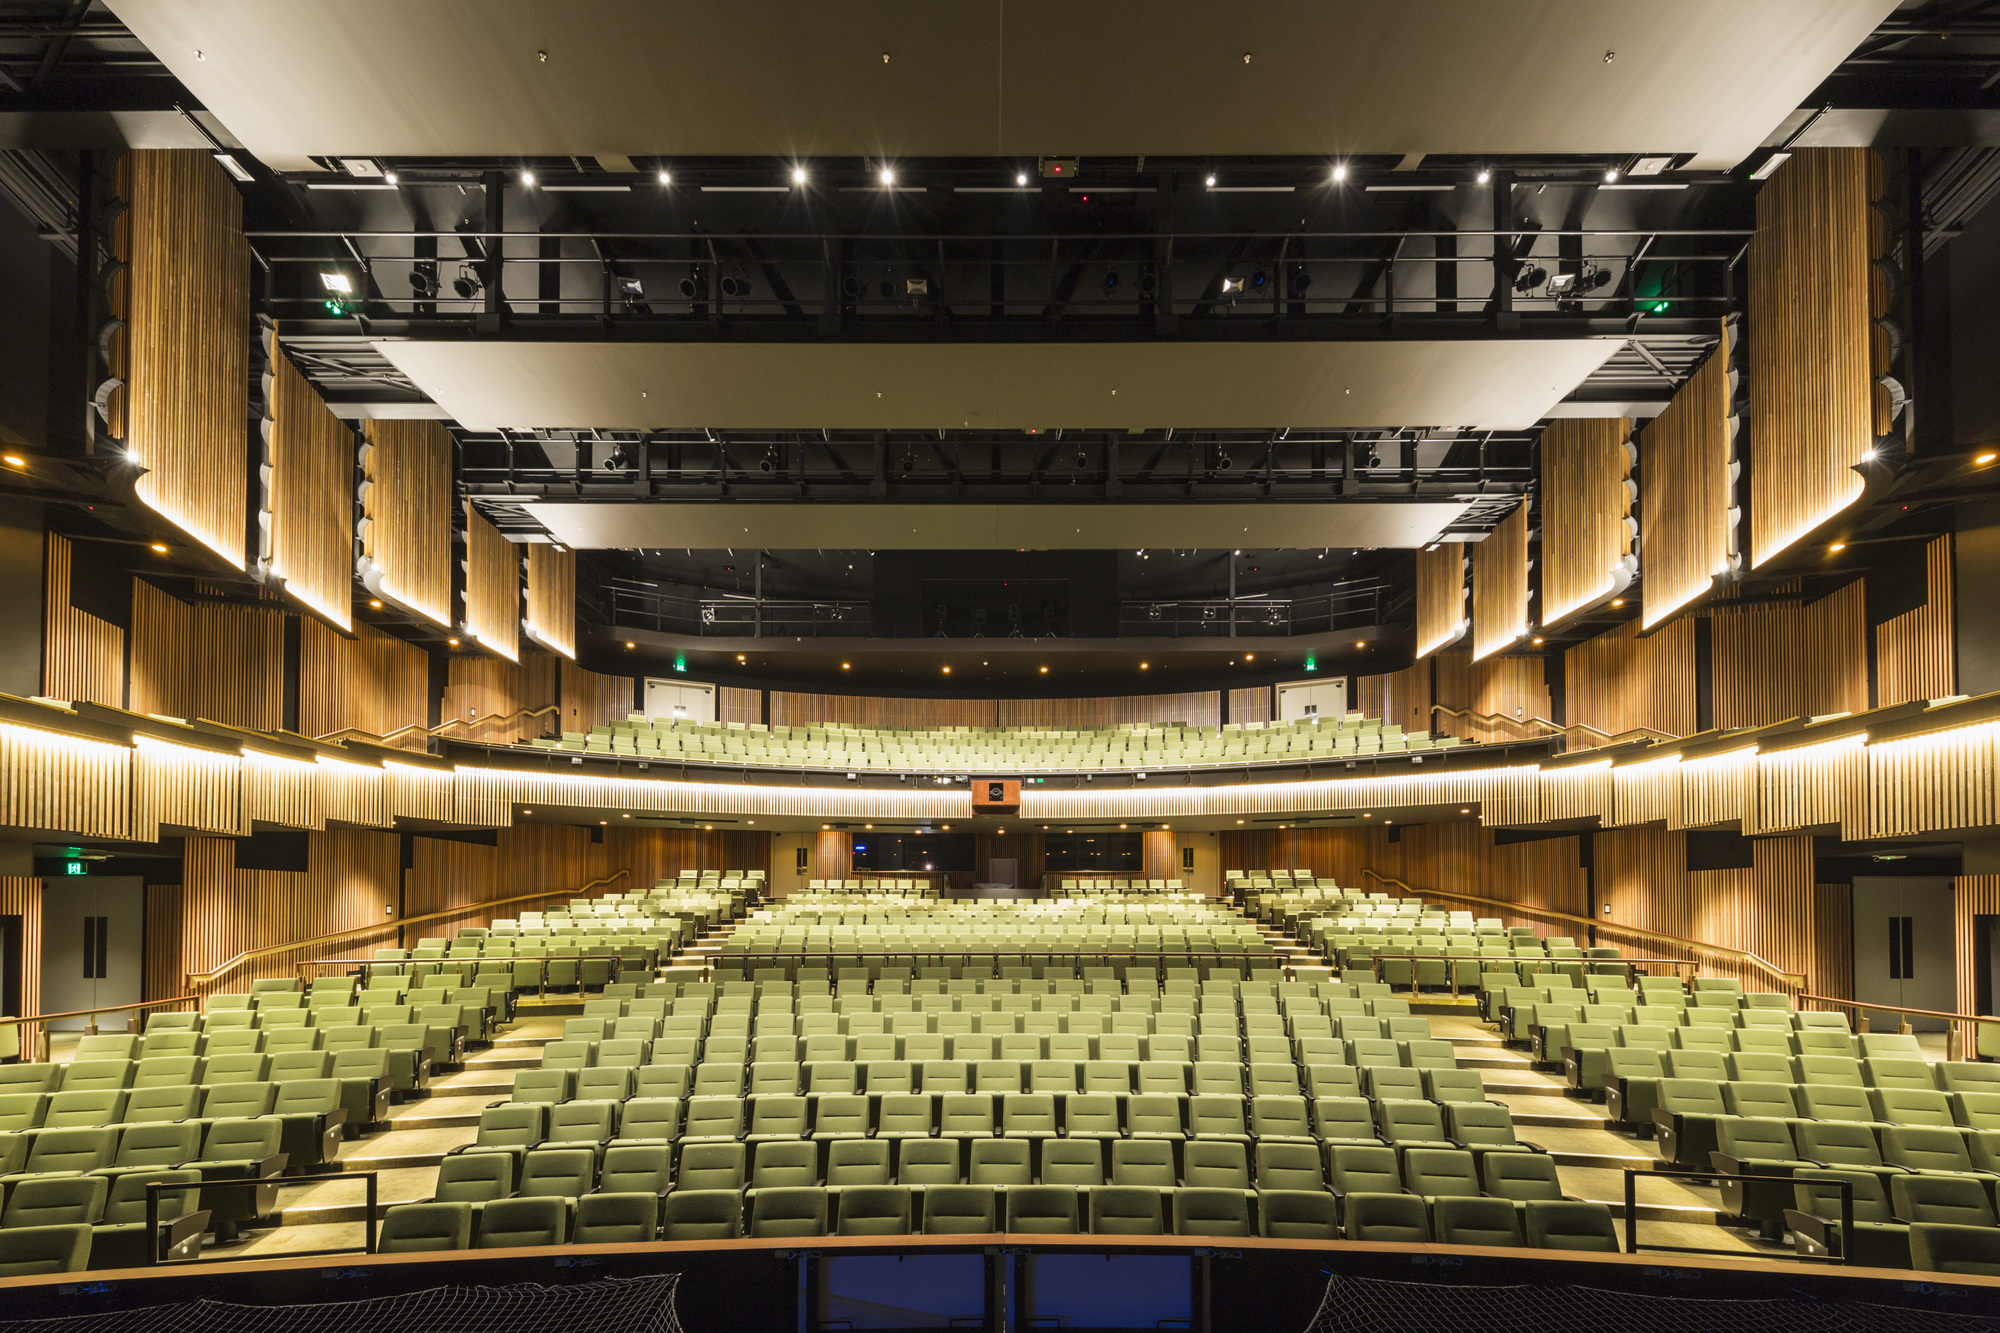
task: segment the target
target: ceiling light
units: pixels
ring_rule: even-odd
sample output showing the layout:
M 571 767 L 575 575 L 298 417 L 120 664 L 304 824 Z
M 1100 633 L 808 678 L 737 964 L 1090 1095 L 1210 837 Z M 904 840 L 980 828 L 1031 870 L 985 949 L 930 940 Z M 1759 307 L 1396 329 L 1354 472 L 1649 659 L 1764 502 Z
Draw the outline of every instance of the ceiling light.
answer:
M 657 180 L 660 185 L 666 186 L 671 184 L 671 176 L 669 172 L 663 169 L 657 173 Z
M 321 272 L 319 276 L 324 289 L 330 291 L 342 294 L 349 294 L 353 291 L 351 281 L 344 273 L 334 272 Z
M 841 665 L 841 670 L 846 670 L 850 669 L 850 664 L 844 661 Z
M 1149 669 L 1149 663 L 1141 662 L 1139 665 L 1141 670 Z
M 1544 639 L 1540 637 L 1536 637 L 1531 641 L 1535 645 L 1540 645 L 1544 643 Z
M 383 603 L 378 599 L 370 599 L 368 604 L 371 609 L 382 609 Z M 166 548 L 155 543 L 154 549 L 159 551 L 164 552 Z
M 1245 662 L 1254 660 L 1254 653 L 1245 653 Z
M 895 182 L 895 174 L 893 168 L 885 166 L 880 170 L 880 180 L 882 185 L 887 186 L 892 186 Z
M 1046 666 L 1041 666 L 1039 669 L 1041 674 L 1047 674 L 1050 669 Z
M 1461 809 L 1460 812 L 1461 815 L 1465 815 L 1470 813 L 1469 809 Z
M 632 816 L 628 813 L 623 813 L 625 814 L 621 814 L 621 818 L 629 819 Z
M 1347 169 L 1344 164 L 1334 166 L 1331 176 L 1332 181 L 1337 184 L 1345 181 L 1347 174 Z
M 807 171 L 802 165 L 793 168 L 791 179 L 794 186 L 804 186 L 807 181 Z
M 1620 178 L 1620 173 L 1617 168 L 1609 168 L 1604 175 L 1604 181 L 1607 183 L 1615 183 Z
M 624 646 L 628 650 L 633 650 L 636 646 L 634 642 L 627 641 Z
M 742 654 L 738 654 L 736 659 L 740 662 L 746 661 L 746 657 Z
M 1209 174 L 1206 178 L 1206 185 L 1213 188 L 1217 182 L 1217 177 L 1213 174 Z
M 1482 185 L 1489 184 L 1491 177 L 1490 170 L 1483 169 L 1478 172 L 1476 179 L 1476 183 Z
M 942 669 L 943 674 L 951 674 L 951 667 L 948 665 L 944 665 Z
M 168 548 L 164 543 L 151 543 L 150 547 L 155 553 L 164 554 L 168 553 Z M 379 606 L 379 602 L 374 603 L 374 605 Z
M 399 183 L 399 179 L 397 173 L 393 171 L 386 171 L 383 176 L 384 182 L 392 186 Z
M 531 188 L 535 186 L 536 180 L 533 172 L 524 170 L 520 174 L 519 180 L 521 185 Z
M 452 637 L 447 640 L 448 645 L 454 647 L 459 646 L 460 641 L 457 637 Z
M 1028 182 L 1028 178 L 1026 173 L 1017 173 L 1016 178 L 1016 185 L 1024 187 Z
M 1354 646 L 1358 649 L 1364 649 L 1366 645 L 1365 641 L 1356 641 Z
M 1847 548 L 1845 542 L 1835 542 L 1828 547 L 1830 553 L 1837 553 Z
M 232 154 L 225 152 L 217 152 L 212 154 L 213 159 L 234 179 L 241 183 L 251 183 L 255 178 Z
M 1615 608 L 1624 606 L 1624 600 L 1621 598 L 1615 598 L 1611 600 L 1610 605 Z
M 1235 821 L 1237 825 L 1242 825 L 1244 822 L 1241 818 Z
M 1994 462 L 2000 455 L 1993 452 L 1987 452 L 1979 455 L 1974 460 L 1976 465 L 1985 465 Z

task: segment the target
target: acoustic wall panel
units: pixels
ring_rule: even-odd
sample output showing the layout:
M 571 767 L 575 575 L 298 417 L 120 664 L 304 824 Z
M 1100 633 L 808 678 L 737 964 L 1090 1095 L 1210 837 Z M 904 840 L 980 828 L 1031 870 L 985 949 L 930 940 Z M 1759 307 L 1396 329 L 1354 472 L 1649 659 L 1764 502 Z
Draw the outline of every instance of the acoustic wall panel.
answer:
M 525 614 L 521 629 L 531 640 L 572 661 L 576 655 L 576 557 L 573 551 L 545 543 L 532 543 L 526 547 Z
M 443 626 L 452 621 L 452 526 L 451 437 L 437 420 L 368 420 L 364 428 L 361 554 L 356 567 L 370 593 Z
M 1928 542 L 1925 549 L 1926 597 L 1924 604 L 1883 622 L 1875 628 L 1877 652 L 1877 703 L 1880 707 L 1914 700 L 1949 697 L 1957 692 L 1955 633 L 1955 594 L 1951 536 L 1941 535 Z
M 1884 171 L 1879 156 L 1865 148 L 1800 148 L 1765 182 L 1757 197 L 1755 231 L 1750 244 L 1748 310 L 1750 343 L 1751 559 L 1761 567 L 1861 497 L 1865 485 L 1854 469 L 1870 455 L 1876 439 L 1875 378 L 1871 354 L 1874 235 L 1870 205 L 1881 194 Z
M 1421 550 L 1415 556 L 1416 618 L 1416 657 L 1421 658 L 1458 641 L 1470 626 L 1465 607 L 1465 566 L 1464 543 L 1442 542 L 1429 549 Z
M 1478 661 L 1520 644 L 1529 634 L 1529 505 L 1523 502 L 1481 542 L 1474 544 L 1472 557 L 1473 661 Z
M 350 629 L 352 618 L 354 471 L 355 444 L 351 428 L 330 412 L 272 335 L 268 335 L 269 375 L 266 382 L 265 452 L 260 566 L 291 595 L 341 629 Z
M 1740 566 L 1736 501 L 1738 419 L 1733 413 L 1736 378 L 1731 368 L 1740 327 L 1725 321 L 1717 349 L 1675 393 L 1667 408 L 1639 435 L 1640 521 L 1644 537 L 1643 625 L 1649 629 L 1706 594 Z
M 511 662 L 518 662 L 521 612 L 520 560 L 514 547 L 468 500 L 465 504 L 466 538 L 465 579 L 465 633 L 490 651 Z
M 123 707 L 125 702 L 125 630 L 74 606 L 70 598 L 74 548 L 66 537 L 50 532 L 46 559 L 44 661 L 41 694 L 45 697 Z
M 143 472 L 134 485 L 138 499 L 237 569 L 244 569 L 249 457 L 247 432 L 250 251 L 242 232 L 240 195 L 206 149 L 127 151 L 117 168 L 117 194 L 128 205 L 114 224 L 113 253 L 126 267 L 114 276 L 111 307 L 125 325 L 112 341 L 112 373 L 123 385 L 110 396 L 108 430 Z
M 1542 490 L 1539 497 L 1541 537 L 1540 622 L 1551 627 L 1624 591 L 1636 572 L 1631 473 L 1630 420 L 1623 417 L 1560 419 L 1551 423 L 1541 437 Z

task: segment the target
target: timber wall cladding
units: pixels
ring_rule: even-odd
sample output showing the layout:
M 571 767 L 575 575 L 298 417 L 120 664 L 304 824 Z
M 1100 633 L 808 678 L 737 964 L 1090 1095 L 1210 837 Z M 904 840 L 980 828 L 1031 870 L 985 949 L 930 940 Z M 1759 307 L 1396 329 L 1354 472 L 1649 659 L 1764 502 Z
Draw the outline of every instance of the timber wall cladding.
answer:
M 1416 655 L 1419 659 L 1457 641 L 1466 630 L 1468 623 L 1465 607 L 1465 564 L 1464 543 L 1442 542 L 1429 549 L 1420 550 L 1415 557 Z
M 452 597 L 451 544 L 451 437 L 439 421 L 368 420 L 364 427 L 361 551 L 357 569 L 372 594 L 445 626 L 451 625 Z
M 465 633 L 488 649 L 511 662 L 520 660 L 519 644 L 521 611 L 520 562 L 514 546 L 467 501 L 465 505 L 466 537 L 465 581 Z
M 1077 729 L 1136 723 L 1184 722 L 1194 726 L 1220 726 L 1221 693 L 1207 692 L 1069 699 L 928 699 L 827 695 L 771 691 L 770 716 L 772 726 L 842 725 L 881 728 L 934 728 L 939 727 Z
M 1979 948 L 1977 917 L 2000 917 L 2000 875 L 1957 876 L 1953 881 L 1954 943 L 1956 991 L 1956 1012 L 1970 1014 L 1981 1012 L 1975 1007 L 1979 991 L 1979 971 L 1990 964 Z M 1976 1024 L 1957 1024 L 1961 1043 L 1957 1059 L 1971 1060 L 1976 1050 Z M 1988 1014 L 2000 1008 L 2000 995 L 1994 995 Z M 0 884 L 13 884 L 21 881 L 6 880 Z
M 546 652 L 528 652 L 519 663 L 484 657 L 454 656 L 447 663 L 447 683 L 441 710 L 441 732 L 451 738 L 503 744 L 557 733 L 562 658 Z
M 42 1013 L 40 992 L 42 961 L 43 910 L 43 881 L 34 878 L 0 877 L 0 917 L 17 917 L 21 920 L 20 942 L 19 1011 L 8 1016 L 18 1017 Z M 22 1033 L 22 1050 L 27 1051 L 27 1037 Z
M 429 704 L 428 655 L 421 649 L 364 624 L 356 626 L 351 640 L 308 617 L 301 624 L 299 703 L 301 733 L 321 740 L 359 734 L 420 751 L 425 746 Z
M 276 731 L 284 726 L 284 614 L 280 609 L 183 602 L 140 580 L 133 581 L 130 705 L 132 711 L 186 719 L 199 718 L 257 730 Z
M 1402 880 L 1419 890 L 1433 888 L 1581 915 L 1588 912 L 1587 882 L 1579 861 L 1579 839 L 1573 836 L 1499 845 L 1490 831 L 1469 823 L 1410 826 L 1392 843 L 1387 829 L 1374 828 L 1227 832 L 1221 834 L 1222 869 L 1256 872 L 1282 868 L 1311 869 L 1317 878 L 1332 878 L 1343 887 L 1377 893 L 1384 888 L 1364 871 Z M 1507 924 L 1549 924 L 1502 915 Z M 1486 909 L 1473 908 L 1476 917 L 1490 915 Z
M 1706 594 L 1740 562 L 1734 476 L 1738 419 L 1733 413 L 1736 377 L 1731 368 L 1741 328 L 1724 321 L 1717 349 L 1676 392 L 1665 410 L 1639 433 L 1641 520 L 1643 535 L 1643 626 L 1649 629 Z
M 741 723 L 745 725 L 761 725 L 765 719 L 763 690 L 719 686 L 716 693 L 717 721 L 724 723 Z
M 1563 419 L 1552 422 L 1541 436 L 1542 490 L 1539 498 L 1541 538 L 1540 581 L 1540 622 L 1550 627 L 1625 590 L 1636 571 L 1632 519 L 1630 420 L 1622 418 Z M 1475 608 L 1478 595 L 1475 571 Z
M 182 995 L 188 973 L 211 971 L 239 953 L 351 929 L 380 926 L 365 935 L 339 943 L 337 956 L 367 957 L 396 943 L 397 918 L 384 910 L 395 906 L 401 862 L 400 837 L 386 832 L 338 831 L 309 833 L 305 872 L 239 870 L 235 865 L 236 843 L 226 838 L 188 837 L 183 844 L 183 885 L 147 887 L 145 992 L 148 999 Z M 193 993 L 237 993 L 259 978 L 295 976 L 298 962 L 327 953 L 324 947 L 309 947 L 249 961 L 212 984 L 195 987 Z
M 1927 598 L 1925 604 L 1876 626 L 1878 707 L 1956 694 L 1955 598 L 1951 536 L 1945 535 L 1932 539 L 1925 548 Z
M 1551 717 L 1551 700 L 1541 656 L 1501 656 L 1474 663 L 1469 652 L 1439 653 L 1435 659 L 1436 702 L 1440 707 L 1474 715 L 1464 718 L 1445 711 L 1437 712 L 1434 732 L 1480 742 L 1522 740 L 1550 734 L 1550 725 L 1542 720 Z
M 1762 186 L 1756 199 L 1756 223 L 1748 255 L 1750 363 L 1751 563 L 1761 566 L 1862 496 L 1864 483 L 1853 469 L 1873 447 L 1877 433 L 1871 311 L 1875 237 L 1870 204 L 1882 194 L 1883 165 L 1872 149 L 1812 148 L 1796 151 Z
M 1474 546 L 1472 557 L 1473 658 L 1476 662 L 1520 643 L 1529 633 L 1529 507 L 1524 501 L 1485 538 Z
M 574 552 L 545 543 L 528 544 L 525 561 L 525 607 L 524 632 L 537 643 L 572 661 L 576 655 L 576 611 L 575 606 L 576 560 Z
M 1274 689 L 1270 686 L 1229 689 L 1227 717 L 1230 723 L 1237 724 L 1273 721 L 1274 715 Z
M 559 669 L 561 731 L 588 732 L 592 727 L 626 719 L 635 709 L 635 680 L 631 677 L 605 675 L 586 670 L 567 659 L 561 659 Z
M 1433 709 L 1432 670 L 1429 661 L 1419 661 L 1398 672 L 1359 677 L 1356 689 L 1357 709 L 1367 718 L 1378 719 L 1385 724 L 1401 725 L 1407 732 L 1430 729 Z
M 262 561 L 287 592 L 343 630 L 351 627 L 354 556 L 353 507 L 355 445 L 352 430 L 330 412 L 270 334 L 267 339 L 270 371 L 266 386 L 268 418 L 264 421 L 266 470 Z
M 28 727 L 0 724 L 0 821 L 16 828 L 122 838 L 130 838 L 134 751 L 127 747 L 61 735 Z
M 1565 651 L 1566 717 L 1573 745 L 1591 746 L 1609 737 L 1643 729 L 1668 737 L 1691 735 L 1696 725 L 1693 622 L 1682 620 L 1668 625 L 1647 638 L 1639 638 L 1637 621 L 1629 621 Z
M 114 223 L 113 252 L 126 267 L 113 278 L 111 311 L 126 322 L 112 344 L 112 373 L 124 381 L 109 403 L 109 432 L 145 472 L 134 485 L 137 498 L 238 569 L 245 568 L 244 540 L 248 502 L 249 248 L 242 232 L 240 195 L 207 150 L 129 150 L 119 162 L 116 189 L 128 206 Z
M 65 537 L 49 533 L 46 553 L 44 660 L 41 694 L 45 697 L 123 708 L 125 701 L 125 631 L 118 626 L 71 605 L 72 545 Z
M 1711 628 L 1713 724 L 1717 729 L 1762 726 L 1794 718 L 1863 711 L 1868 707 L 1866 622 L 1862 583 L 1857 580 L 1811 603 L 1783 602 L 1743 606 L 1720 600 L 1708 612 Z
M 822 831 L 815 835 L 812 850 L 810 879 L 843 879 L 853 876 L 852 834 Z

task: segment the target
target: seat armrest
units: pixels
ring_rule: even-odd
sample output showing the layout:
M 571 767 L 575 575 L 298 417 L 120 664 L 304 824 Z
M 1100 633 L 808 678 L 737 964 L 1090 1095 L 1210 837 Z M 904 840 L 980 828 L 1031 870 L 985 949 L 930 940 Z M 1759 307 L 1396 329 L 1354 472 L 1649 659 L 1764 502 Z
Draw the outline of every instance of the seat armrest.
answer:
M 1654 1125 L 1660 1129 L 1672 1130 L 1675 1122 L 1675 1113 L 1665 1109 L 1656 1107 L 1650 1112 Z
M 1712 1169 L 1717 1172 L 1738 1175 L 1755 1174 L 1749 1170 L 1749 1161 L 1715 1150 L 1709 1154 Z

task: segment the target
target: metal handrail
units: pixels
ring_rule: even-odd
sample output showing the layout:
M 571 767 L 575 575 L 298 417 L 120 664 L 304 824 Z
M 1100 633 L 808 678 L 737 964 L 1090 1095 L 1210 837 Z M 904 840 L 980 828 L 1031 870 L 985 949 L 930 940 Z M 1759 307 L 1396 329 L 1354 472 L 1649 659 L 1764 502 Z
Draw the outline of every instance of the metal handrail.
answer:
M 1551 734 L 1566 735 L 1572 731 L 1585 731 L 1611 742 L 1630 737 L 1648 736 L 1665 741 L 1680 740 L 1684 737 L 1646 727 L 1634 727 L 1618 733 L 1611 733 L 1587 724 L 1560 724 L 1539 715 L 1531 718 L 1510 717 L 1504 714 L 1478 713 L 1464 709 L 1456 709 L 1434 703 L 1431 708 L 1432 713 L 1442 712 L 1448 715 L 1488 724 L 1503 722 L 1522 725 L 1532 722 L 1551 728 Z
M 1976 1028 L 1979 1023 L 2000 1026 L 2000 1016 L 1967 1014 L 1931 1010 L 1802 993 L 1798 998 L 1837 1008 L 1855 1010 L 1857 1020 L 1853 1026 L 1857 1032 L 1865 1030 L 1866 1012 L 1883 1012 L 1914 1016 L 1945 1019 L 1949 1022 L 1947 1045 L 1947 1059 L 1956 1059 L 1966 1053 L 1965 1035 L 1960 1025 L 1969 1025 Z M 1975 1037 L 1973 1052 L 1977 1050 Z
M 1634 974 L 1633 969 L 1642 964 L 1693 968 L 1701 965 L 1690 960 L 1659 958 L 1611 958 L 1571 957 L 1557 958 L 1544 955 L 1539 961 L 1555 964 L 1575 964 L 1583 966 L 1587 972 L 1606 965 L 1623 970 L 1629 985 Z M 1465 961 L 1478 962 L 1485 961 L 1477 955 L 1431 953 L 1393 954 L 1371 953 L 1375 979 L 1388 985 L 1381 964 L 1386 961 Z M 1454 967 L 1451 979 L 1451 993 L 1455 999 L 1460 992 Z M 1418 993 L 1415 968 L 1412 968 L 1411 993 L 1413 999 Z M 1527 961 L 1538 961 L 1531 955 Z M 1553 967 L 1544 970 L 1560 970 Z M 1509 961 L 1516 961 L 1511 955 Z
M 432 728 L 423 724 L 410 724 L 379 735 L 361 728 L 344 728 L 315 737 L 319 741 L 332 741 L 340 738 L 351 737 L 386 743 L 398 737 L 414 734 L 441 736 L 454 727 L 474 727 L 488 723 L 516 721 L 560 712 L 556 704 L 531 710 L 522 709 L 510 714 L 497 713 L 463 719 L 452 718 Z
M 1802 990 L 1809 984 L 1807 974 L 1789 972 L 1753 953 L 1627 925 L 1602 923 L 1588 917 L 1522 903 L 1436 889 L 1419 889 L 1398 878 L 1383 875 L 1371 868 L 1364 868 L 1363 873 L 1385 885 L 1393 884 L 1415 895 L 1426 895 L 1491 906 L 1518 915 L 1535 915 L 1699 950 L 1744 962 L 1783 984 Z
M 1636 1180 L 1640 1175 L 1716 1183 L 1748 1178 L 1741 1174 L 1678 1168 L 1663 1162 L 1648 1168 L 1624 1168 L 1624 1253 L 1637 1254 L 1641 1249 L 1637 1234 Z M 1830 1262 L 1844 1265 L 1852 1264 L 1854 1228 L 1852 1182 L 1843 1179 L 1824 1182 L 1838 1187 L 1841 1195 L 1842 1254 L 1836 1257 L 1801 1256 L 1801 1262 Z M 1642 1248 L 1653 1251 L 1742 1257 L 1743 1251 L 1649 1243 Z
M 254 959 L 293 951 L 339 940 L 345 940 L 428 921 L 443 919 L 510 904 L 556 897 L 575 896 L 609 885 L 626 876 L 629 871 L 621 869 L 611 874 L 578 887 L 551 890 L 459 905 L 442 911 L 402 918 L 395 922 L 377 923 L 276 945 L 266 946 L 241 952 L 207 973 L 187 973 L 186 983 L 189 988 L 211 985 L 215 980 Z
M 162 999 L 107 1006 L 90 1009 L 14 1017 L 0 1016 L 0 1027 L 19 1026 L 29 1024 L 39 1024 L 32 1036 L 32 1046 L 22 1045 L 18 1047 L 25 1054 L 31 1049 L 35 1060 L 46 1059 L 47 1022 L 58 1019 L 93 1016 L 110 1013 L 135 1012 L 199 1002 L 199 997 L 191 994 Z M 94 1032 L 96 1024 L 91 1024 L 86 1027 L 86 1035 Z

